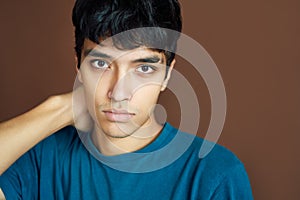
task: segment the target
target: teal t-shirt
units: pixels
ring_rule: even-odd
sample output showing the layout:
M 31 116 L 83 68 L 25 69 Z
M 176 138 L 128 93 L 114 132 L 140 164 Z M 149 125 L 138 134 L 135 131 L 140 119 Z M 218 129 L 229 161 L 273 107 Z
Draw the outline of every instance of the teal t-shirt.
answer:
M 113 156 L 105 156 L 98 151 L 93 144 L 88 134 L 78 134 L 75 128 L 70 126 L 66 127 L 42 141 L 16 161 L 0 178 L 0 185 L 7 199 L 26 199 L 31 200 L 35 199 L 52 200 L 68 199 L 93 200 L 97 199 L 106 200 L 174 200 L 197 199 L 201 200 L 212 199 L 228 199 L 244 200 L 253 199 L 249 180 L 243 165 L 234 154 L 217 144 L 213 148 L 205 158 L 199 158 L 199 151 L 204 139 L 179 131 L 166 122 L 160 135 L 150 144 L 137 152 Z

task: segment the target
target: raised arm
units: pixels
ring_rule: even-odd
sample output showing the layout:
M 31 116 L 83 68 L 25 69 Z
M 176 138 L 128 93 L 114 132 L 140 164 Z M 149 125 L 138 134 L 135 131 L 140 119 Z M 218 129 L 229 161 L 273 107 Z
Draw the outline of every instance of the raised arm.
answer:
M 0 175 L 12 164 L 21 156 L 36 144 L 48 136 L 65 126 L 69 125 L 73 123 L 72 102 L 72 93 L 55 96 L 49 98 L 41 104 L 29 111 L 19 116 L 7 121 L 0 123 Z

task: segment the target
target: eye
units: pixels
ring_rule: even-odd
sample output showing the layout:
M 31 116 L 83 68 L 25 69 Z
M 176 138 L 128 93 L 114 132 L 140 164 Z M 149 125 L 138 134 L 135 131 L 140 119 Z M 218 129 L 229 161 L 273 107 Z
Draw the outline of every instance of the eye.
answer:
M 98 69 L 105 69 L 109 67 L 109 65 L 106 61 L 97 59 L 95 60 L 91 60 L 90 63 L 92 66 Z
M 143 66 L 139 66 L 136 70 L 141 73 L 148 74 L 152 73 L 157 70 L 152 66 L 146 65 L 141 65 Z

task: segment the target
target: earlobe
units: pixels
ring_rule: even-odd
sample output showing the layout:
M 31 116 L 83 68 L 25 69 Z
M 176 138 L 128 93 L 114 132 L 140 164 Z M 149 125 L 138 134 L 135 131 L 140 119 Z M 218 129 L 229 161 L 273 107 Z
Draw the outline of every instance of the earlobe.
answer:
M 171 63 L 168 70 L 167 75 L 162 85 L 161 90 L 162 91 L 164 91 L 166 88 L 168 84 L 169 80 L 171 76 L 171 73 L 173 69 L 176 62 L 175 58 Z

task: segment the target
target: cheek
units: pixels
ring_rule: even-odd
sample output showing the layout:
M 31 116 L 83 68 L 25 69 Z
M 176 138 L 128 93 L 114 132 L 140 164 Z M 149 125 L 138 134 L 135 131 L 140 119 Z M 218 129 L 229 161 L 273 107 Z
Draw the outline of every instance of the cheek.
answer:
M 81 75 L 81 81 L 87 94 L 92 95 L 93 95 L 94 91 L 95 91 L 97 84 L 99 75 L 98 75 L 95 73 L 91 73 L 87 66 L 82 66 Z
M 89 112 L 93 119 L 96 119 L 96 115 L 97 105 L 99 105 L 97 101 L 99 101 L 99 96 L 103 94 L 99 93 L 99 91 L 101 91 L 104 89 L 100 90 L 100 88 L 98 83 L 99 81 L 99 74 L 93 73 L 92 73 L 86 69 L 81 73 L 81 81 L 83 85 L 84 89 L 86 105 Z
M 90 91 L 87 95 L 86 93 L 87 107 L 89 112 L 94 120 L 95 121 L 99 121 L 100 112 L 99 108 L 100 110 L 101 105 L 107 104 L 109 101 L 105 92 L 104 93 L 104 88 L 103 86 L 99 87 L 99 85 L 96 90 L 90 90 Z
M 97 87 L 95 91 L 94 90 L 95 95 L 94 93 L 95 100 L 94 98 L 95 101 L 94 101 L 96 105 L 102 105 L 104 103 L 108 103 L 109 101 L 108 95 L 109 89 L 110 88 L 108 82 L 108 81 L 103 80 L 99 80 L 98 84 L 97 82 Z
M 154 85 L 150 85 L 152 86 L 146 86 L 140 89 L 134 93 L 131 103 L 132 105 L 136 105 L 138 108 L 138 109 L 148 113 L 153 107 L 157 102 L 159 94 L 160 94 L 160 86 Z
M 103 79 L 105 79 L 105 76 L 104 78 L 103 73 L 98 73 L 87 70 L 86 69 L 85 73 L 82 73 L 82 83 L 84 87 L 86 95 L 89 99 L 90 102 L 94 101 L 93 102 L 95 103 L 99 97 L 102 97 L 106 95 L 106 93 L 108 86 L 108 81 Z

